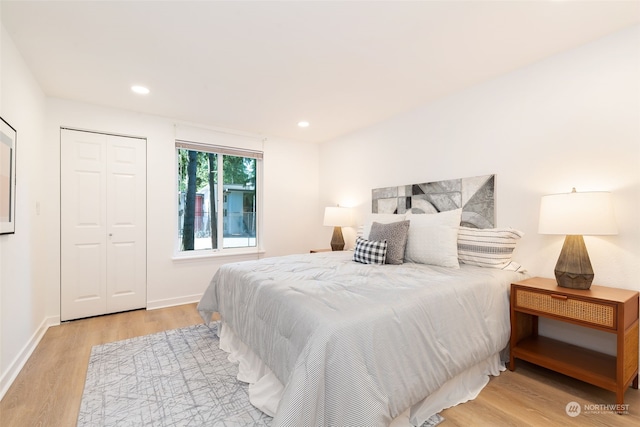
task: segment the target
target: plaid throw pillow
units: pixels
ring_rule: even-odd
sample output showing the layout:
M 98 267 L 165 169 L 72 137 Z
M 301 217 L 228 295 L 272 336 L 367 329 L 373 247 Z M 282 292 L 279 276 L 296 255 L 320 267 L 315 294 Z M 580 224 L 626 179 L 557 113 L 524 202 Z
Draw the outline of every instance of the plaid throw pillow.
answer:
M 356 242 L 353 259 L 354 261 L 366 264 L 384 264 L 385 262 L 387 250 L 387 240 L 379 241 L 370 241 L 358 236 Z

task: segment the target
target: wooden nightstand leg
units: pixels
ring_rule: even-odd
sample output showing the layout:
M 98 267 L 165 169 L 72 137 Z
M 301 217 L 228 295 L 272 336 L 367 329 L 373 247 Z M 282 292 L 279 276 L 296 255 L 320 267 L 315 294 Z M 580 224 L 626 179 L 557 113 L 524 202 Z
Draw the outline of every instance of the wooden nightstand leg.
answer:
M 616 392 L 616 405 L 617 403 L 616 413 L 620 415 L 624 413 L 623 409 L 624 407 L 624 399 L 625 389 L 619 386 Z
M 632 388 L 637 389 L 638 389 L 639 381 L 638 383 L 639 377 L 637 373 L 636 375 L 632 382 Z

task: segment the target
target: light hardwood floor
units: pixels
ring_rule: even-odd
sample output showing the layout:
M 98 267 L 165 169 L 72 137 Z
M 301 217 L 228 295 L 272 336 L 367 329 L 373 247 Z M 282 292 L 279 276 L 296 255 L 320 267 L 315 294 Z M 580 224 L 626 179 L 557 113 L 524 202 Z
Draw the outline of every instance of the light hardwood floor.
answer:
M 141 310 L 68 322 L 49 329 L 10 389 L 0 403 L 0 427 L 12 427 L 52 426 L 58 427 L 75 426 L 84 384 L 91 346 L 200 323 L 194 304 L 180 306 L 150 311 Z M 614 394 L 524 362 L 519 362 L 515 372 L 506 371 L 490 380 L 488 385 L 475 400 L 443 411 L 444 421 L 441 427 L 497 426 L 640 426 L 640 391 L 632 389 L 627 390 L 624 402 L 629 404 L 629 415 L 617 415 L 598 405 L 612 404 L 615 400 Z M 583 413 L 574 418 L 567 416 L 565 406 L 572 401 L 579 402 Z

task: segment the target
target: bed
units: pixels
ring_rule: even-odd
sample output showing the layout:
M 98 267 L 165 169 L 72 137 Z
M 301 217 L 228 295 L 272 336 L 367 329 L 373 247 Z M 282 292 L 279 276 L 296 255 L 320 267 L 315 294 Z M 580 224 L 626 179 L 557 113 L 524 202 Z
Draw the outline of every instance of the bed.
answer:
M 359 239 L 354 251 L 292 255 L 224 265 L 215 273 L 197 308 L 208 324 L 214 312 L 220 314 L 220 344 L 240 366 L 239 380 L 250 383 L 250 400 L 256 406 L 273 417 L 273 426 L 342 426 L 419 425 L 439 410 L 475 397 L 488 380 L 488 374 L 497 375 L 504 367 L 499 354 L 507 347 L 509 335 L 509 284 L 524 277 L 522 268 L 510 259 L 516 241 L 523 234 L 511 229 L 481 229 L 463 226 L 463 208 L 430 215 L 413 215 L 409 212 L 399 212 L 396 206 L 392 214 L 376 213 L 364 234 L 370 239 Z M 362 242 L 393 242 L 396 234 L 379 241 L 370 238 L 409 222 L 400 263 L 366 263 L 354 261 Z M 507 236 L 510 250 L 502 251 L 498 264 L 489 266 L 480 261 L 486 251 L 467 254 L 466 262 L 461 262 L 462 250 L 482 241 L 479 233 L 489 233 L 494 241 L 496 236 Z M 465 244 L 462 239 L 462 229 L 471 236 Z

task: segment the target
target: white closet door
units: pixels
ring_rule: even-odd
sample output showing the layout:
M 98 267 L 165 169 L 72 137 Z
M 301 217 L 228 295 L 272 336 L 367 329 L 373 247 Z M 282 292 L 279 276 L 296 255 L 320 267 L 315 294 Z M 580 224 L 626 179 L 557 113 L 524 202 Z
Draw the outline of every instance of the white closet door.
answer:
M 146 140 L 70 130 L 62 130 L 61 145 L 61 321 L 145 307 L 146 303 Z

